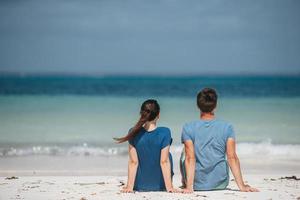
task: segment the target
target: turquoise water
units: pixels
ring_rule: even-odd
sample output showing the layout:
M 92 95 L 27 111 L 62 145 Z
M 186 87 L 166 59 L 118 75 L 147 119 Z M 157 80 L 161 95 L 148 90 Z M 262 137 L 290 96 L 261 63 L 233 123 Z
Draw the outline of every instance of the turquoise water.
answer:
M 244 78 L 239 77 L 231 78 L 227 77 L 213 78 L 171 78 L 165 80 L 161 78 L 148 78 L 144 79 L 132 78 L 87 78 L 19 77 L 8 78 L 0 76 L 0 156 L 17 156 L 37 154 L 64 155 L 101 155 L 126 154 L 126 145 L 115 145 L 112 138 L 126 134 L 128 130 L 137 121 L 140 105 L 146 98 L 154 98 L 158 100 L 161 106 L 161 118 L 158 125 L 169 127 L 172 131 L 175 147 L 180 149 L 180 137 L 182 125 L 186 122 L 199 119 L 199 112 L 196 106 L 195 97 L 198 91 L 202 86 L 211 85 L 216 87 L 220 94 L 219 102 L 217 110 L 217 117 L 232 123 L 235 128 L 238 143 L 245 147 L 244 152 L 263 146 L 268 146 L 268 152 L 285 152 L 287 157 L 296 151 L 300 152 L 300 77 L 274 77 Z
M 1 143 L 31 143 L 35 144 L 46 143 L 92 143 L 106 145 L 112 142 L 112 137 L 122 135 L 134 124 L 138 117 L 139 106 L 145 98 L 82 96 L 0 96 L 0 139 Z M 274 143 L 291 144 L 296 144 L 300 143 L 300 98 L 224 98 L 220 100 L 216 115 L 220 118 L 233 123 L 240 142 L 259 142 L 265 140 L 270 140 Z M 173 133 L 174 140 L 175 144 L 180 142 L 180 134 L 182 125 L 186 122 L 198 119 L 199 112 L 195 104 L 195 100 L 191 98 L 179 98 L 157 97 L 162 107 L 160 125 L 170 127 Z

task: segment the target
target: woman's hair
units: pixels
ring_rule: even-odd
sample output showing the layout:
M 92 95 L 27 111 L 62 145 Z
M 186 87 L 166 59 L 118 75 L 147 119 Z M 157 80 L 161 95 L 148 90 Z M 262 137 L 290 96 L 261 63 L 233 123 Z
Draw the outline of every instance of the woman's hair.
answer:
M 148 99 L 141 105 L 140 112 L 140 117 L 138 121 L 133 128 L 131 128 L 126 136 L 119 138 L 114 138 L 118 143 L 122 143 L 132 139 L 133 138 L 139 133 L 143 126 L 147 121 L 151 121 L 155 119 L 159 114 L 160 110 L 160 107 L 157 101 L 153 99 Z
M 207 113 L 211 112 L 216 108 L 217 104 L 217 100 L 218 98 L 216 90 L 215 90 L 211 88 L 204 88 L 198 93 L 197 98 L 197 103 L 198 107 L 201 111 L 202 112 Z

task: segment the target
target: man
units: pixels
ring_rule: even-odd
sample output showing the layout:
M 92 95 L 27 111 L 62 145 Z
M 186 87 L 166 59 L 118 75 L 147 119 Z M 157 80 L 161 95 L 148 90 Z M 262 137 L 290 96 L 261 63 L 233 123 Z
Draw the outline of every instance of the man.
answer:
M 232 125 L 216 118 L 215 115 L 215 111 L 217 104 L 217 94 L 215 90 L 210 88 L 204 88 L 197 96 L 197 105 L 201 112 L 200 119 L 186 124 L 183 126 L 182 135 L 182 143 L 184 143 L 184 151 L 181 158 L 181 168 L 183 184 L 185 187 L 183 192 L 190 193 L 196 190 L 213 190 L 224 189 L 228 186 L 229 180 L 229 172 L 228 165 L 229 165 L 238 187 L 239 187 L 240 191 L 249 192 L 259 191 L 245 184 L 243 180 L 238 157 L 235 150 L 235 134 Z

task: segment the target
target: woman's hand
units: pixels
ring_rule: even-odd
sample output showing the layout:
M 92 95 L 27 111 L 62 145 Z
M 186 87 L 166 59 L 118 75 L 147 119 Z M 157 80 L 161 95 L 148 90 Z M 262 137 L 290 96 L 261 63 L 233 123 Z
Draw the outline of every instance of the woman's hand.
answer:
M 252 187 L 248 185 L 245 185 L 241 187 L 240 190 L 240 191 L 245 192 L 259 192 L 259 190 L 255 188 L 252 188 Z
M 122 188 L 121 192 L 124 193 L 133 193 L 134 192 L 132 187 L 131 187 L 126 186 Z

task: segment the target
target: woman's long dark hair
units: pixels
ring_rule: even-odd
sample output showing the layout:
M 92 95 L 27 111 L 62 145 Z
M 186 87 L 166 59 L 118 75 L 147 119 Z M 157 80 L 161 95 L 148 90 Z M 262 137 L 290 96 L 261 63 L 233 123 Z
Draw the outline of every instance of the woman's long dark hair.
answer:
M 140 117 L 138 121 L 133 128 L 131 128 L 127 135 L 123 137 L 119 138 L 115 138 L 113 139 L 117 141 L 117 143 L 122 143 L 127 141 L 133 138 L 139 133 L 143 126 L 147 121 L 151 121 L 155 119 L 159 114 L 160 110 L 160 107 L 157 101 L 153 99 L 148 99 L 141 105 L 140 112 Z

